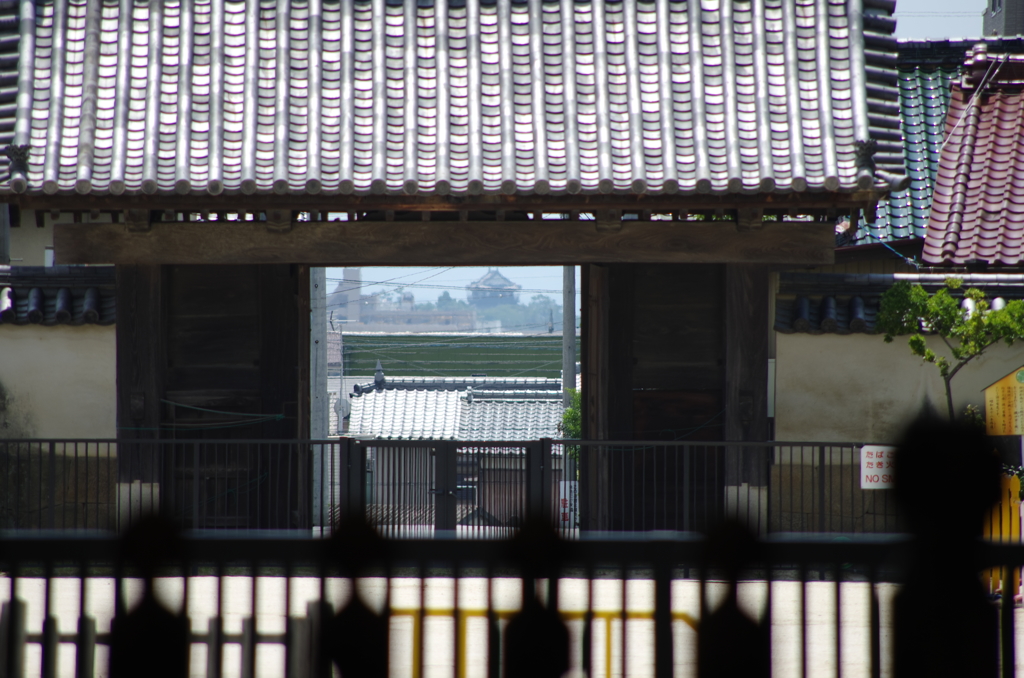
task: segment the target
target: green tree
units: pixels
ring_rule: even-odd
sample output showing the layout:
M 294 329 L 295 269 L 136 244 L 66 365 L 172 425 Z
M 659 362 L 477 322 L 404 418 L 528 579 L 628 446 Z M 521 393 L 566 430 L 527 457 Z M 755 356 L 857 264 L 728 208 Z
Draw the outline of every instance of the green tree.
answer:
M 491 307 L 478 309 L 477 314 L 481 320 L 501 320 L 503 330 L 516 331 L 521 331 L 529 333 L 544 333 L 550 324 L 561 325 L 561 306 L 548 296 L 539 294 L 533 296 L 528 304 L 502 304 Z
M 572 388 L 567 389 L 570 396 L 570 406 L 563 411 L 561 423 L 559 425 L 560 434 L 566 439 L 580 439 L 582 435 L 581 393 L 578 389 Z M 577 461 L 579 460 L 579 446 L 569 446 L 566 451 L 570 457 Z
M 448 291 L 444 291 L 438 298 L 436 304 L 436 308 L 443 311 L 448 310 L 454 311 L 463 310 L 469 310 L 470 306 L 465 301 L 453 299 Z
M 984 292 L 975 288 L 966 289 L 961 296 L 970 302 L 962 306 L 952 292 L 962 288 L 962 280 L 950 277 L 946 281 L 946 287 L 931 295 L 920 285 L 899 281 L 882 295 L 877 325 L 884 334 L 884 342 L 891 343 L 896 335 L 910 335 L 908 342 L 911 352 L 937 367 L 944 383 L 949 419 L 955 416 L 952 393 L 952 380 L 965 366 L 992 346 L 1000 342 L 1010 345 L 1024 337 L 1024 300 L 1009 301 L 1002 309 L 993 310 Z M 940 354 L 928 346 L 922 330 L 935 334 L 944 343 L 947 355 Z

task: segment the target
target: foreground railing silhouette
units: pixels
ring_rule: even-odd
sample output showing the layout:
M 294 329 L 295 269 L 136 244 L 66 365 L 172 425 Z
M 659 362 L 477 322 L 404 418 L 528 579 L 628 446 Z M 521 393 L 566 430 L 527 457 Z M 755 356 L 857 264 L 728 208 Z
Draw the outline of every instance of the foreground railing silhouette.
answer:
M 739 651 L 745 672 L 699 675 L 757 675 L 760 664 L 774 668 L 772 675 L 820 675 L 822 658 L 857 675 L 878 676 L 892 661 L 892 645 L 883 650 L 893 608 L 887 598 L 915 553 L 907 537 L 852 537 L 845 541 L 788 535 L 746 545 L 751 560 L 741 567 L 715 556 L 715 541 L 688 534 L 647 534 L 633 539 L 560 541 L 553 534 L 531 533 L 506 541 L 426 540 L 378 541 L 373 534 L 347 532 L 331 540 L 280 538 L 215 539 L 197 534 L 178 541 L 158 530 L 153 534 L 133 532 L 126 540 L 93 536 L 70 539 L 44 534 L 2 536 L 0 559 L 7 580 L 1 584 L 0 665 L 9 676 L 98 675 L 111 662 L 111 675 L 185 675 L 178 670 L 190 666 L 192 674 L 329 676 L 331 661 L 348 668 L 342 675 L 435 675 L 554 676 L 571 667 L 592 675 L 696 675 L 697 656 L 715 651 L 701 633 L 731 636 L 725 656 Z M 1000 599 L 984 602 L 1000 620 L 991 640 L 999 648 L 1004 677 L 1014 673 L 1014 591 L 1004 586 Z M 1024 563 L 1023 546 L 977 543 L 971 557 L 976 568 L 999 566 L 1006 573 Z M 807 615 L 820 613 L 824 602 L 842 611 L 828 622 L 833 631 L 824 647 Z M 745 618 L 739 609 L 749 609 L 751 587 L 761 589 L 760 614 Z M 955 628 L 960 610 L 952 603 L 943 607 L 947 622 Z M 851 631 L 852 616 L 867 621 L 867 634 Z M 738 582 L 738 605 L 729 616 L 731 589 Z M 713 600 L 726 597 L 713 626 Z M 763 638 L 761 645 L 736 645 L 743 638 Z M 781 618 L 798 617 L 795 632 Z M 118 664 L 118 642 L 129 655 Z M 431 602 L 443 588 L 446 600 Z

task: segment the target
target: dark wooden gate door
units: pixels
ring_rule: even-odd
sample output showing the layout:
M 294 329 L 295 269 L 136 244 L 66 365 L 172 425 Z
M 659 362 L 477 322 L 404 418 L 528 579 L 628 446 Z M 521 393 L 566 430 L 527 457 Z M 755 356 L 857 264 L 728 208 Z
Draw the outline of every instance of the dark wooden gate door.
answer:
M 166 510 L 188 528 L 303 529 L 311 527 L 307 448 L 293 443 L 271 444 L 269 440 L 294 440 L 305 425 L 308 391 L 304 375 L 310 362 L 300 349 L 302 281 L 297 268 L 284 265 L 239 265 L 235 266 L 164 266 L 149 272 L 139 290 L 128 284 L 143 279 L 136 267 L 119 267 L 119 290 L 125 295 L 126 327 L 118 329 L 119 425 L 142 437 L 160 438 L 165 452 L 160 477 Z M 141 477 L 136 468 L 146 468 L 128 456 L 121 463 L 122 482 Z M 139 413 L 133 413 L 130 402 L 139 402 Z M 146 380 L 133 379 L 134 373 L 148 375 Z

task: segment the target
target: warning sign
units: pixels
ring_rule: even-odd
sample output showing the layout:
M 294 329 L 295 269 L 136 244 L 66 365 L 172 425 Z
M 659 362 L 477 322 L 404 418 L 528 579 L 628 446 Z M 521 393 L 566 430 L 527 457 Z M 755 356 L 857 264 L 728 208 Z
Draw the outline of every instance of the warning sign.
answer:
M 1020 368 L 984 389 L 986 420 L 986 434 L 995 436 L 1024 434 L 1024 368 Z
M 894 486 L 893 479 L 893 472 L 896 448 L 892 446 L 870 445 L 864 445 L 861 449 L 861 466 L 860 470 L 861 482 L 861 489 L 868 490 L 890 489 Z
M 558 527 L 567 529 L 579 528 L 579 493 L 577 481 L 559 481 L 558 518 Z

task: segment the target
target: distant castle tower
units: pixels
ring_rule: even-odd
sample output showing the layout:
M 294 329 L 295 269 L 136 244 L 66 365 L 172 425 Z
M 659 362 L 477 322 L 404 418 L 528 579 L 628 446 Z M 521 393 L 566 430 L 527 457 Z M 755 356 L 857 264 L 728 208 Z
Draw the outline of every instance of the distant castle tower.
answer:
M 496 269 L 490 269 L 484 276 L 467 286 L 470 304 L 482 308 L 487 308 L 504 304 L 518 304 L 520 285 L 512 282 L 501 274 Z
M 983 36 L 1011 36 L 1024 35 L 1024 0 L 988 0 L 983 16 Z

